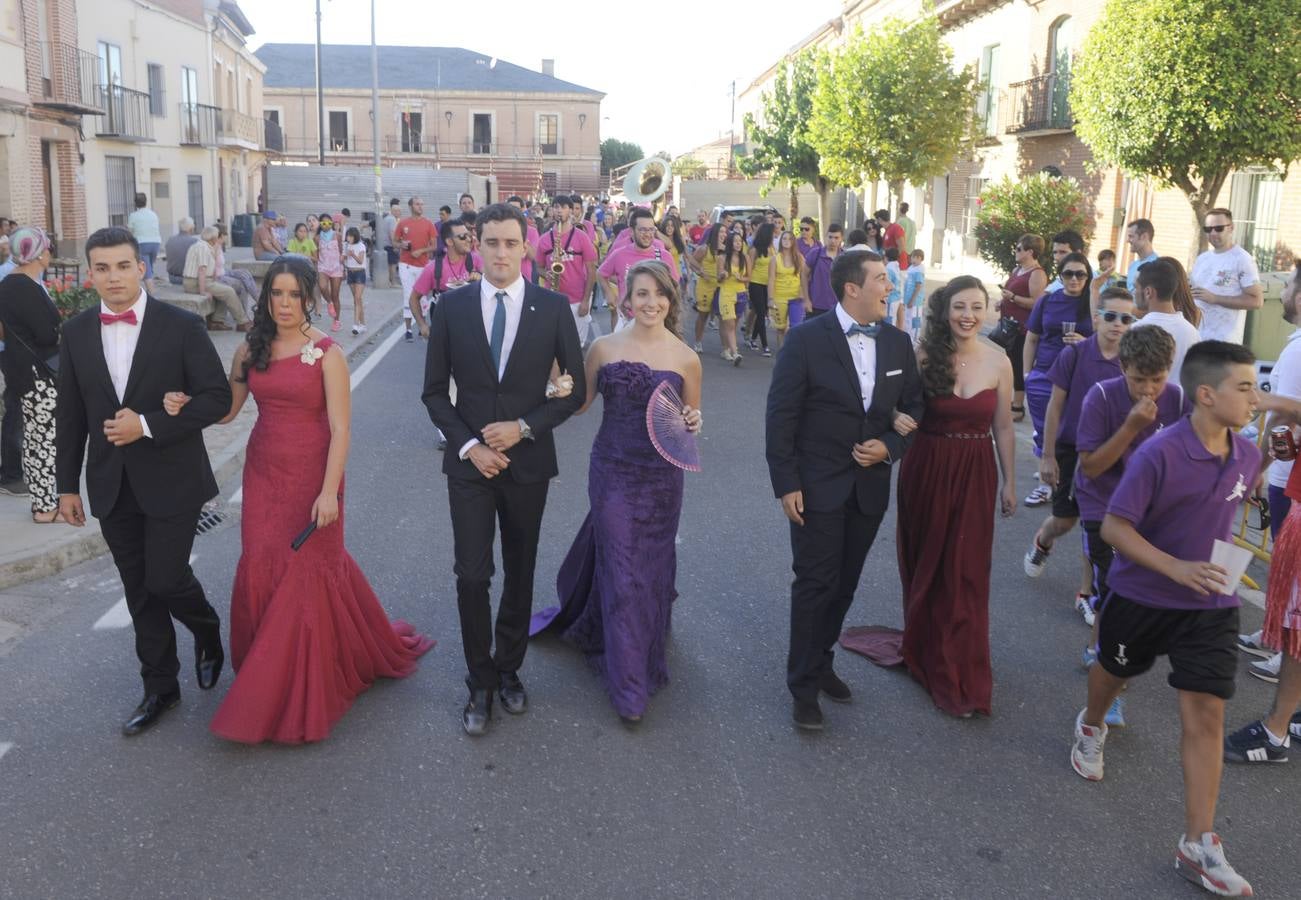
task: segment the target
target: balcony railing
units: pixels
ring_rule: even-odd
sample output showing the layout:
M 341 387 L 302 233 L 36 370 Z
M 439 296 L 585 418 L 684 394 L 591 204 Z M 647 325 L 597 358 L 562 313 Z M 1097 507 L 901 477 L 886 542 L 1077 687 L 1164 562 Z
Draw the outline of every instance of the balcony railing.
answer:
M 96 85 L 96 93 L 104 113 L 96 117 L 95 134 L 99 137 L 131 142 L 149 142 L 154 140 L 149 94 L 115 85 Z
M 265 138 L 263 146 L 268 152 L 284 153 L 286 148 L 286 144 L 282 127 L 275 121 L 269 118 L 263 120 L 263 125 Z
M 1073 128 L 1073 117 L 1069 105 L 1069 75 L 1055 72 L 1008 85 L 1007 93 L 1007 124 L 1005 130 L 1008 134 L 1024 135 L 1036 133 L 1068 131 Z
M 218 132 L 219 141 L 224 145 L 236 145 L 252 149 L 261 149 L 264 127 L 260 119 L 229 109 L 220 109 Z
M 181 131 L 180 144 L 189 146 L 211 147 L 216 145 L 218 108 L 208 105 L 182 102 L 179 106 Z
M 59 42 L 43 42 L 39 46 L 44 74 L 37 85 L 29 86 L 29 90 L 37 98 L 35 104 L 82 114 L 103 113 L 102 96 L 96 89 L 98 66 L 97 57 L 72 45 Z

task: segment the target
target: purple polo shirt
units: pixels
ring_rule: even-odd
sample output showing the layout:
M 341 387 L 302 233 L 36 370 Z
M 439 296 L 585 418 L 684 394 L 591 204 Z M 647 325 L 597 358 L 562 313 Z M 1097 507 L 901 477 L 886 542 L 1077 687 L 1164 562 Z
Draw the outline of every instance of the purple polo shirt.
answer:
M 817 250 L 822 248 L 823 244 L 819 241 L 812 241 L 806 243 L 802 237 L 796 237 L 796 245 L 800 252 L 807 262 L 810 256 Z
M 830 273 L 836 257 L 828 256 L 824 246 L 818 245 L 814 250 L 810 251 L 806 258 L 809 274 L 808 278 L 810 301 L 815 310 L 825 311 L 833 309 L 837 302 L 831 284 Z
M 1187 417 L 1148 440 L 1129 460 L 1106 513 L 1129 521 L 1156 548 L 1184 561 L 1209 561 L 1215 539 L 1230 541 L 1239 504 L 1249 495 L 1261 469 L 1261 453 L 1251 441 L 1230 432 L 1230 454 L 1223 463 L 1203 446 Z M 1118 551 L 1108 577 L 1110 587 L 1117 593 L 1138 604 L 1155 608 L 1191 610 L 1239 607 L 1237 595 L 1212 595 L 1205 598 L 1156 572 L 1135 564 Z
M 1081 466 L 1075 470 L 1075 496 L 1083 522 L 1100 522 L 1130 458 L 1142 443 L 1158 432 L 1178 422 L 1185 413 L 1184 393 L 1178 384 L 1168 381 L 1162 393 L 1157 399 L 1157 416 L 1154 422 L 1136 436 L 1115 464 L 1095 478 L 1086 477 Z M 1075 447 L 1080 453 L 1096 451 L 1117 432 L 1134 406 L 1125 380 L 1122 376 L 1102 381 L 1087 390 L 1079 415 L 1076 431 Z
M 1040 337 L 1035 359 L 1034 371 L 1047 372 L 1064 347 L 1062 323 L 1068 321 L 1074 322 L 1074 331 L 1088 338 L 1094 333 L 1087 293 L 1082 298 L 1068 296 L 1063 289 L 1044 295 L 1037 301 L 1030 315 L 1026 329 Z
M 1057 442 L 1075 446 L 1077 425 L 1081 408 L 1088 390 L 1099 382 L 1122 374 L 1119 358 L 1106 359 L 1098 345 L 1097 335 L 1093 335 L 1087 341 L 1072 345 L 1066 345 L 1048 371 L 1048 378 L 1054 386 L 1062 388 L 1066 393 L 1066 401 L 1060 421 Z

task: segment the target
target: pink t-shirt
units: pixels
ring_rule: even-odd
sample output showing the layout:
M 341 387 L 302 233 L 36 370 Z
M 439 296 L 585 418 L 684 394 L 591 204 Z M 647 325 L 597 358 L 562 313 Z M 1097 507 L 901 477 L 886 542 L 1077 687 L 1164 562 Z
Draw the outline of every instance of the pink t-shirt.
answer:
M 526 243 L 536 251 L 539 239 L 539 233 L 534 225 L 529 224 L 526 235 Z M 521 264 L 521 274 L 527 282 L 533 280 L 534 263 L 526 257 Z
M 413 292 L 423 296 L 436 292 L 438 293 L 461 286 L 469 281 L 470 267 L 467 267 L 465 258 L 458 263 L 453 263 L 449 257 L 443 257 L 441 285 L 435 285 L 436 259 L 423 268 L 413 286 Z M 478 253 L 471 253 L 472 272 L 483 273 L 483 263 Z
M 625 295 L 625 282 L 627 270 L 640 261 L 658 259 L 666 265 L 671 273 L 676 269 L 672 255 L 662 242 L 656 239 L 650 248 L 643 250 L 632 244 L 610 251 L 598 270 L 598 274 L 604 278 L 617 278 L 620 299 Z
M 564 271 L 560 277 L 557 289 L 568 297 L 572 304 L 581 303 L 585 298 L 587 283 L 587 264 L 597 262 L 597 250 L 583 228 L 571 228 L 569 232 L 558 240 Z M 542 273 L 541 283 L 550 287 L 550 269 L 556 249 L 555 244 L 556 231 L 552 230 L 541 237 L 537 245 L 538 264 Z

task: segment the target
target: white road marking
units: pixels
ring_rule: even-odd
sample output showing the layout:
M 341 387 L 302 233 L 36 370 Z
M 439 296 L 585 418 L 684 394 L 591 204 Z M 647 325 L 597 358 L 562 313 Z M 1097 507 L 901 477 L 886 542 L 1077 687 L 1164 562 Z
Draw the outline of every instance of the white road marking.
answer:
M 8 751 L 14 747 L 14 743 L 10 742 L 0 742 L 0 758 L 4 757 Z
M 350 376 L 350 389 L 354 391 L 379 363 L 404 336 L 404 330 L 396 327 L 393 332 L 386 338 Z M 242 484 L 231 496 L 227 501 L 227 505 L 240 505 L 242 501 Z
M 92 630 L 115 630 L 129 627 L 132 623 L 125 597 L 121 597 L 105 614 L 98 619 L 92 627 Z M 191 566 L 197 559 L 197 554 L 192 552 L 188 561 Z

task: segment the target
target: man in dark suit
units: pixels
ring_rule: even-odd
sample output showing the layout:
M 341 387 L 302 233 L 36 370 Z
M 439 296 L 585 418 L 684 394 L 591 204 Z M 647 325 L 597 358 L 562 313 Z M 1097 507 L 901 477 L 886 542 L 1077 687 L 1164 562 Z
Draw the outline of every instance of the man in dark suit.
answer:
M 139 734 L 180 701 L 174 617 L 194 634 L 197 683 L 202 690 L 214 687 L 224 661 L 218 618 L 188 562 L 202 505 L 218 493 L 201 432 L 229 412 L 231 393 L 224 369 L 201 318 L 147 296 L 141 285 L 145 270 L 136 240 L 125 228 L 113 227 L 94 232 L 85 244 L 91 278 L 102 302 L 70 319 L 63 327 L 56 413 L 56 479 L 62 517 L 78 527 L 86 522 L 79 488 L 84 458 L 89 502 L 119 570 L 134 628 L 146 696 L 122 728 L 125 735 Z M 162 406 L 167 391 L 183 391 L 192 397 L 178 416 L 168 416 Z
M 831 269 L 831 284 L 838 302 L 832 311 L 791 331 L 775 365 L 767 403 L 766 452 L 773 489 L 791 523 L 794 580 L 791 590 L 791 632 L 786 681 L 794 697 L 794 723 L 804 730 L 823 728 L 819 691 L 837 702 L 849 702 L 852 691 L 832 670 L 833 648 L 857 587 L 862 568 L 889 503 L 891 467 L 900 460 L 910 441 L 894 431 L 894 419 L 901 413 L 920 421 L 923 408 L 922 386 L 909 336 L 885 322 L 890 285 L 882 258 L 874 252 L 841 253 Z
M 431 311 L 423 401 L 448 442 L 442 468 L 447 477 L 453 533 L 458 604 L 470 696 L 462 715 L 465 730 L 473 736 L 486 732 L 495 691 L 508 713 L 523 713 L 527 707 L 527 695 L 518 674 L 527 645 L 537 547 L 549 482 L 558 472 L 552 431 L 583 405 L 585 394 L 580 344 L 567 297 L 524 280 L 519 271 L 526 254 L 527 222 L 522 212 L 508 204 L 493 204 L 477 214 L 476 227 L 485 268 L 482 280 L 443 294 Z M 489 595 L 493 566 L 493 546 L 497 520 L 501 527 L 504 585 L 494 632 Z M 571 394 L 547 400 L 546 390 L 554 362 L 564 372 L 578 374 Z M 456 400 L 450 398 L 450 383 L 455 378 Z

